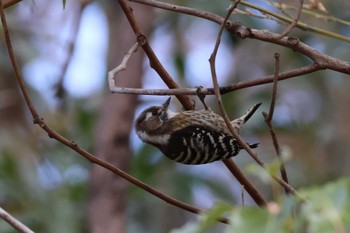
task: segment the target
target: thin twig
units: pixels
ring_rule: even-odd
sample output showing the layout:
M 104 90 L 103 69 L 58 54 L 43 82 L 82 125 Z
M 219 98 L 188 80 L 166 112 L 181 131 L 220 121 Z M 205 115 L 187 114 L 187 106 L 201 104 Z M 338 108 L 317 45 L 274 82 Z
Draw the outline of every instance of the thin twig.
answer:
M 276 38 L 279 39 L 280 39 L 288 35 L 297 24 L 300 18 L 303 6 L 304 0 L 298 0 L 300 1 L 297 11 L 296 15 L 292 23 Z
M 134 2 L 146 5 L 163 9 L 175 12 L 182 13 L 202 18 L 221 24 L 224 19 L 220 16 L 216 15 L 212 13 L 188 7 L 179 6 L 174 4 L 166 3 L 160 1 L 150 0 L 128 0 Z M 331 37 L 348 42 L 350 42 L 350 38 L 339 34 L 335 33 L 319 28 L 308 25 L 299 21 L 296 26 L 297 27 L 303 30 L 305 30 L 320 34 Z M 288 23 L 292 23 L 294 21 L 291 19 L 269 11 L 263 8 L 256 6 L 255 5 L 245 1 L 241 1 L 240 5 L 244 5 L 262 12 L 262 13 L 270 15 L 280 20 Z M 275 34 L 276 38 L 278 37 L 278 34 Z
M 35 107 L 34 106 L 26 88 L 22 75 L 19 70 L 18 64 L 15 56 L 13 50 L 9 32 L 8 31 L 5 14 L 4 13 L 1 0 L 0 1 L 0 12 L 5 39 L 6 44 L 12 65 L 15 72 L 15 76 L 20 87 L 20 89 L 25 99 L 27 105 L 33 118 L 33 122 L 39 125 L 46 133 L 47 131 L 48 136 L 63 144 L 77 152 L 91 162 L 96 164 L 114 173 L 122 178 L 157 197 L 170 204 L 178 207 L 184 210 L 197 214 L 202 213 L 203 211 L 191 205 L 182 202 L 165 194 L 150 186 L 137 179 L 125 172 L 109 163 L 102 160 L 88 152 L 76 144 L 76 143 L 69 140 L 59 134 L 47 125 L 43 119 L 39 115 Z M 217 220 L 224 223 L 228 223 L 228 219 L 222 218 Z
M 337 33 L 336 33 L 329 31 L 316 27 L 310 26 L 305 23 L 299 21 L 296 25 L 299 29 L 308 31 L 312 32 L 331 37 L 348 42 L 350 42 L 350 38 Z M 280 20 L 288 23 L 292 23 L 294 21 L 288 17 L 285 17 L 283 16 L 267 10 L 245 1 L 242 1 L 241 4 L 246 6 L 257 10 L 262 12 L 263 13 L 274 17 Z
M 223 106 L 220 92 L 216 74 L 215 61 L 216 55 L 220 44 L 220 40 L 225 24 L 228 19 L 228 18 L 231 13 L 232 7 L 235 5 L 231 5 L 230 9 L 223 22 L 220 30 L 217 37 L 214 49 L 209 59 L 212 77 L 213 81 L 214 89 L 218 104 L 223 118 L 226 124 L 230 131 L 237 141 L 248 153 L 261 167 L 265 167 L 265 164 L 260 160 L 252 149 L 247 145 L 233 128 L 225 110 Z M 300 194 L 298 194 L 296 190 L 280 178 L 272 174 L 272 178 L 276 181 L 283 187 L 287 189 L 292 193 L 297 195 L 302 198 Z M 236 4 L 239 2 L 238 0 Z
M 263 196 L 260 193 L 249 180 L 243 173 L 240 169 L 232 159 L 226 159 L 228 160 L 224 160 L 223 162 L 225 165 L 230 171 L 241 185 L 244 187 L 247 192 L 252 198 L 258 206 L 266 206 L 267 203 Z
M 0 218 L 1 218 L 9 224 L 15 229 L 19 232 L 22 233 L 34 233 L 34 231 L 33 231 L 28 227 L 21 222 L 6 211 L 2 208 L 0 206 Z
M 216 41 L 214 49 L 209 59 L 215 95 L 223 117 L 225 121 L 231 132 L 235 133 L 229 120 L 226 112 L 223 106 L 216 73 L 215 61 L 221 39 L 221 36 L 225 27 L 226 22 L 239 2 L 239 0 L 231 4 L 229 8 L 225 18 L 220 28 Z M 261 206 L 266 205 L 266 201 L 259 192 L 245 176 L 240 170 L 236 164 L 230 159 L 223 161 L 228 168 L 234 175 L 237 179 L 246 189 L 249 194 L 258 205 Z
M 38 114 L 35 109 L 29 95 L 26 87 L 23 81 L 19 67 L 16 61 L 9 33 L 8 29 L 5 15 L 2 3 L 2 0 L 0 0 L 0 11 L 2 24 L 5 38 L 5 40 L 9 55 L 15 74 L 15 76 L 19 85 L 23 95 L 26 103 L 32 115 L 34 122 L 39 118 Z
M 198 88 L 189 88 L 167 89 L 152 89 L 132 88 L 122 87 L 116 86 L 109 89 L 113 93 L 126 94 L 149 95 L 198 95 Z M 270 75 L 252 80 L 238 82 L 227 86 L 223 86 L 219 88 L 221 94 L 223 95 L 233 91 L 255 86 L 271 83 L 274 79 L 274 75 Z M 288 79 L 298 77 L 298 76 L 314 72 L 323 69 L 317 64 L 309 65 L 280 73 L 278 77 L 278 81 L 282 81 Z M 215 95 L 214 88 L 210 87 L 211 88 L 202 88 L 199 90 L 200 94 L 205 95 Z
M 304 6 L 302 10 L 302 14 L 311 16 L 312 17 L 317 20 L 321 20 L 321 19 L 325 22 L 333 22 L 345 25 L 346 26 L 350 26 L 350 21 L 338 18 L 328 14 L 325 14 L 325 12 L 320 13 L 311 9 L 306 8 L 304 3 Z M 271 4 L 281 10 L 282 9 L 290 9 L 295 10 L 295 7 L 288 4 L 279 4 L 277 5 L 273 3 Z
M 6 0 L 8 1 L 3 1 L 3 8 L 5 9 L 18 3 L 22 1 L 23 0 Z
M 125 55 L 122 60 L 122 61 L 117 67 L 112 70 L 108 72 L 108 81 L 110 90 L 117 90 L 122 89 L 124 88 L 117 87 L 115 84 L 115 78 L 117 78 L 117 76 L 116 75 L 127 68 L 127 64 L 132 54 L 137 51 L 138 47 L 139 47 L 139 43 L 136 42 Z M 121 93 L 117 91 L 116 91 L 116 93 Z
M 284 163 L 283 158 L 281 158 L 281 151 L 276 134 L 272 125 L 272 120 L 275 107 L 275 105 L 277 93 L 278 77 L 280 68 L 279 55 L 278 53 L 275 53 L 274 58 L 275 56 L 275 72 L 274 74 L 275 76 L 273 84 L 272 94 L 270 107 L 269 112 L 268 114 L 264 112 L 262 113 L 264 117 L 265 121 L 269 128 L 275 150 L 280 163 L 280 171 L 282 179 L 287 183 L 288 183 L 288 179 L 287 174 Z M 291 193 L 288 189 L 284 187 L 286 194 Z
M 288 38 L 276 39 L 278 34 L 265 30 L 250 29 L 238 23 L 232 22 L 228 20 L 227 22 L 226 29 L 231 33 L 243 39 L 247 37 L 283 46 L 289 48 L 306 56 L 313 60 L 316 64 L 320 65 L 319 69 L 329 69 L 343 73 L 350 74 L 350 64 L 346 61 L 329 56 L 319 52 L 313 48 L 303 43 L 295 38 L 289 39 Z M 187 14 L 198 17 L 204 18 L 221 25 L 224 18 L 215 14 L 197 9 L 186 7 L 182 7 L 172 4 L 151 0 L 129 0 L 131 1 L 167 10 L 175 12 Z M 319 32 L 323 31 L 323 34 L 331 36 L 338 39 L 350 42 L 350 38 L 344 36 L 320 29 L 316 30 L 316 29 L 301 23 L 299 21 L 297 26 L 305 25 L 302 29 L 312 31 Z M 242 1 L 240 3 L 255 9 L 255 5 Z M 289 23 L 293 22 L 289 19 L 284 17 L 284 20 Z M 263 10 L 265 9 L 259 8 L 256 10 Z
M 142 33 L 140 28 L 133 13 L 132 8 L 127 4 L 125 0 L 118 0 L 119 4 L 128 20 L 131 27 L 136 35 L 137 41 L 143 49 L 149 60 L 151 67 L 156 71 L 163 81 L 170 89 L 179 88 L 176 82 L 172 79 L 170 75 L 160 62 L 158 58 L 149 44 L 146 36 Z M 176 95 L 176 96 L 180 102 L 184 107 L 184 108 L 188 110 L 193 108 L 192 102 L 188 96 L 182 95 Z
M 272 121 L 275 105 L 277 93 L 278 78 L 280 69 L 280 65 L 279 54 L 277 53 L 274 54 L 275 62 L 275 67 L 274 76 L 272 92 L 271 102 L 268 116 L 266 120 L 268 121 Z
M 241 185 L 241 198 L 243 208 L 245 205 L 244 191 L 245 189 L 244 185 Z

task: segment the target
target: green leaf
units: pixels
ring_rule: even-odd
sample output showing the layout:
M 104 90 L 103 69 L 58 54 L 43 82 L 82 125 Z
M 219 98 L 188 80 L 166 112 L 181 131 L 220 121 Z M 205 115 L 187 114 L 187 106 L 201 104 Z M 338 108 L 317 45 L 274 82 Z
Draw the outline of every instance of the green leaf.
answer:
M 204 232 L 215 224 L 219 222 L 216 220 L 224 216 L 223 215 L 232 210 L 232 206 L 231 206 L 226 203 L 221 202 L 216 204 L 215 205 L 215 206 L 204 213 L 200 215 L 199 219 L 200 219 L 199 223 L 195 223 L 193 222 L 185 224 L 183 227 L 176 229 L 172 230 L 171 233 L 202 233 Z
M 215 224 L 219 218 L 223 217 L 223 215 L 231 210 L 232 210 L 232 206 L 231 206 L 226 203 L 220 202 L 216 204 L 215 205 L 215 206 L 209 210 L 207 211 L 202 215 L 200 217 L 201 223 L 200 221 L 199 227 L 197 231 L 198 233 L 203 232 Z
M 322 187 L 316 187 L 309 189 L 303 191 L 302 194 L 306 196 L 308 200 L 302 206 L 301 213 L 303 217 L 304 217 L 308 224 L 308 232 L 328 233 L 329 232 L 350 232 L 350 216 L 349 212 L 350 206 L 350 180 L 339 180 L 338 182 L 330 183 Z

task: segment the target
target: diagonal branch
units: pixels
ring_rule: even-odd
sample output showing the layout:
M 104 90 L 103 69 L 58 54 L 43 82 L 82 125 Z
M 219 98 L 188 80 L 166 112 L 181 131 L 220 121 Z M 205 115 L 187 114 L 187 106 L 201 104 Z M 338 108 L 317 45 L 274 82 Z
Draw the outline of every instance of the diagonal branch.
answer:
M 127 68 L 127 64 L 133 53 L 136 52 L 139 46 L 140 45 L 136 42 L 125 55 L 122 60 L 121 64 L 120 64 L 115 68 L 112 70 L 108 72 L 108 81 L 110 90 L 121 90 L 124 88 L 116 87 L 115 82 L 115 78 L 117 78 L 117 74 Z M 117 91 L 116 91 L 116 93 L 121 93 Z
M 291 37 L 291 38 L 286 37 L 278 39 L 279 34 L 271 32 L 267 30 L 259 30 L 247 28 L 239 23 L 228 20 L 225 26 L 230 33 L 243 39 L 246 38 L 256 39 L 270 43 L 280 45 L 284 47 L 289 48 L 308 57 L 316 63 L 319 67 L 319 69 L 329 69 L 343 73 L 350 74 L 350 64 L 346 61 L 326 55 L 303 43 L 296 38 Z M 131 1 L 167 10 L 190 15 L 206 19 L 221 25 L 224 20 L 224 18 L 215 14 L 197 9 L 179 6 L 173 4 L 165 3 L 153 0 L 129 0 Z M 331 36 L 350 42 L 350 38 L 337 34 Z M 240 3 L 251 7 L 255 6 L 251 4 L 244 1 Z M 314 28 L 305 26 L 301 29 L 311 30 Z M 300 22 L 298 22 L 297 26 L 302 26 Z M 287 22 L 291 23 L 292 21 L 288 20 Z
M 228 12 L 223 22 L 217 37 L 214 49 L 209 59 L 212 77 L 215 95 L 223 117 L 225 121 L 231 132 L 235 137 L 235 133 L 237 134 L 233 128 L 228 117 L 223 105 L 219 88 L 218 80 L 217 79 L 215 63 L 216 57 L 220 43 L 222 34 L 225 26 L 226 22 L 239 2 L 239 0 L 230 5 Z M 244 175 L 236 165 L 233 160 L 228 159 L 224 161 L 225 164 L 238 180 L 244 187 L 250 195 L 259 206 L 262 206 L 267 204 L 265 199 L 262 196 L 255 188 L 252 184 Z
M 3 2 L 3 8 L 5 9 L 18 3 L 22 1 L 23 0 L 6 0 L 4 1 Z
M 173 4 L 163 2 L 154 0 L 128 0 L 130 1 L 154 7 L 171 11 L 190 15 L 206 19 L 214 22 L 220 25 L 223 20 L 222 17 L 210 12 L 203 11 L 201 10 L 188 7 L 180 6 Z M 319 28 L 308 25 L 299 21 L 295 26 L 301 29 L 332 37 L 343 41 L 350 42 L 350 38 L 342 35 Z M 241 1 L 240 4 L 258 10 L 264 14 L 272 16 L 282 21 L 289 23 L 293 23 L 293 19 L 288 18 L 272 12 L 245 1 Z M 276 38 L 279 36 L 276 34 Z
M 213 82 L 215 94 L 216 95 L 219 106 L 223 119 L 224 119 L 227 126 L 232 134 L 236 139 L 237 141 L 250 155 L 261 167 L 265 167 L 265 164 L 260 160 L 252 149 L 247 145 L 233 128 L 225 110 L 222 103 L 220 91 L 219 93 L 219 87 L 216 74 L 215 61 L 216 56 L 220 43 L 220 39 L 225 25 L 235 6 L 236 5 L 231 5 L 227 14 L 222 24 L 222 26 L 218 34 L 215 46 L 213 51 L 209 59 Z M 290 192 L 297 195 L 302 198 L 300 194 L 298 194 L 296 190 L 283 180 L 280 178 L 272 174 L 272 178 L 279 183 L 279 184 Z M 237 0 L 236 4 L 239 2 Z
M 154 52 L 152 48 L 151 48 L 145 35 L 142 34 L 141 30 L 138 25 L 132 10 L 130 6 L 126 2 L 125 0 L 118 0 L 119 4 L 127 18 L 137 38 L 137 40 L 141 47 L 142 47 L 150 62 L 150 66 L 155 70 L 162 79 L 167 86 L 172 89 L 179 87 L 176 82 L 172 79 L 170 75 L 163 66 Z M 187 96 L 181 95 L 176 95 L 176 96 L 183 106 L 188 110 L 193 108 L 192 102 Z
M 292 31 L 294 27 L 296 27 L 301 15 L 302 10 L 303 6 L 304 0 L 299 0 L 300 2 L 299 7 L 298 5 L 297 13 L 292 23 L 276 38 L 280 39 L 286 36 Z
M 19 232 L 22 233 L 34 233 L 34 232 L 21 222 L 6 211 L 2 208 L 0 206 L 0 218 L 1 218 L 9 224 L 15 229 Z
M 288 179 L 287 174 L 283 160 L 281 157 L 281 151 L 276 134 L 273 128 L 272 124 L 272 120 L 275 106 L 277 91 L 278 78 L 280 66 L 279 59 L 279 54 L 275 52 L 275 76 L 273 84 L 272 94 L 270 107 L 269 112 L 268 114 L 264 112 L 262 113 L 264 117 L 265 121 L 269 128 L 275 150 L 278 158 L 280 162 L 280 171 L 282 179 L 287 183 L 288 183 Z M 286 188 L 284 188 L 286 193 L 290 193 L 290 191 Z

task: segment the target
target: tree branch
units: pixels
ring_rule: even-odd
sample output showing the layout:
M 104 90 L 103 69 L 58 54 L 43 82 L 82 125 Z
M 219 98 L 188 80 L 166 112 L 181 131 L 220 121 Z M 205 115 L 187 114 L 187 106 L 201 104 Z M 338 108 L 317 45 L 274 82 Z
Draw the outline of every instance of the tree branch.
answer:
M 15 229 L 19 232 L 22 233 L 34 233 L 34 231 L 33 231 L 25 225 L 10 214 L 2 208 L 0 206 L 0 218 L 1 218 L 9 224 Z
M 222 23 L 222 25 L 218 34 L 213 52 L 212 53 L 209 60 L 213 82 L 215 94 L 216 95 L 218 104 L 223 118 L 226 124 L 230 131 L 237 141 L 249 154 L 261 167 L 265 167 L 265 164 L 259 159 L 255 153 L 242 139 L 233 127 L 228 117 L 221 100 L 221 95 L 219 91 L 219 87 L 216 74 L 215 61 L 216 56 L 220 43 L 220 39 L 225 25 L 228 19 L 239 0 L 234 4 L 236 5 L 231 5 L 225 18 Z M 280 178 L 272 174 L 272 178 L 291 193 L 296 194 L 300 197 L 302 196 L 296 192 L 297 191 L 283 180 Z
M 18 3 L 22 1 L 23 0 L 6 0 L 4 1 L 3 2 L 3 8 L 5 9 Z
M 332 57 L 322 53 L 307 45 L 303 43 L 296 38 L 290 37 L 291 38 L 285 37 L 278 40 L 279 34 L 271 32 L 267 30 L 261 30 L 251 29 L 244 26 L 239 23 L 233 22 L 228 19 L 225 28 L 231 33 L 243 39 L 248 37 L 254 39 L 256 39 L 270 43 L 277 44 L 289 48 L 302 54 L 308 57 L 318 64 L 320 69 L 329 69 L 343 73 L 350 74 L 350 64 L 346 61 Z M 151 0 L 129 0 L 131 1 L 167 10 L 180 13 L 187 14 L 198 17 L 206 19 L 221 25 L 224 20 L 224 18 L 209 12 L 204 11 L 187 7 L 182 7 L 172 4 Z M 343 38 L 350 42 L 350 39 L 346 37 Z M 241 4 L 247 4 L 249 3 L 243 2 Z M 293 21 L 287 21 L 290 23 Z M 301 23 L 299 21 L 298 25 Z
M 235 136 L 237 134 L 233 128 L 225 110 L 223 106 L 216 73 L 216 69 L 215 65 L 216 57 L 219 47 L 221 39 L 221 36 L 223 32 L 225 24 L 228 19 L 239 2 L 239 0 L 231 4 L 229 8 L 225 18 L 218 33 L 215 45 L 212 53 L 209 60 L 215 95 L 222 114 L 222 116 L 231 132 Z M 247 178 L 244 175 L 233 161 L 234 160 L 223 160 L 224 163 L 231 172 L 244 187 L 250 195 L 259 206 L 264 206 L 268 203 L 266 201 Z
M 280 162 L 280 171 L 282 179 L 287 183 L 288 183 L 288 179 L 287 174 L 283 160 L 281 157 L 281 152 L 277 137 L 272 125 L 272 120 L 275 107 L 277 92 L 278 78 L 280 66 L 279 59 L 279 54 L 275 52 L 275 72 L 274 74 L 275 76 L 273 84 L 271 102 L 269 112 L 268 114 L 264 112 L 262 113 L 264 117 L 265 121 L 269 128 L 275 150 L 278 158 Z M 284 188 L 286 193 L 290 193 L 290 191 L 286 188 Z
M 293 21 L 277 38 L 278 39 L 280 39 L 288 35 L 297 24 L 300 18 L 303 6 L 304 0 L 298 0 L 300 1 L 297 11 L 296 15 Z
M 143 49 L 147 56 L 150 62 L 150 66 L 155 70 L 162 79 L 167 86 L 172 89 L 179 87 L 176 82 L 172 79 L 170 75 L 163 66 L 154 52 L 152 48 L 151 48 L 145 35 L 143 35 L 138 25 L 131 8 L 126 2 L 125 0 L 118 0 L 118 1 L 132 28 L 137 38 L 138 42 Z M 191 100 L 187 96 L 181 95 L 176 95 L 176 96 L 185 109 L 192 109 L 193 107 Z

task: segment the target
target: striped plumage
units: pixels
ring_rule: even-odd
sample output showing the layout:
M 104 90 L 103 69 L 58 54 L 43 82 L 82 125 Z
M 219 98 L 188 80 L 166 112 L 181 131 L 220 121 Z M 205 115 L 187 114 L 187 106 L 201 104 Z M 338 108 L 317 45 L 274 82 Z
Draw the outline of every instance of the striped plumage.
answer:
M 177 162 L 185 164 L 202 164 L 209 163 L 214 161 L 227 159 L 238 154 L 242 147 L 237 143 L 236 139 L 232 137 L 222 117 L 215 113 L 209 110 L 193 110 L 176 113 L 168 109 L 170 98 L 161 106 L 152 106 L 143 111 L 136 120 L 136 131 L 141 140 L 145 142 L 153 145 L 160 149 L 167 157 Z M 232 126 L 238 131 L 241 126 L 251 117 L 260 105 L 260 103 L 251 108 L 248 112 L 241 117 L 232 121 Z M 257 144 L 249 145 L 252 148 L 257 147 Z

